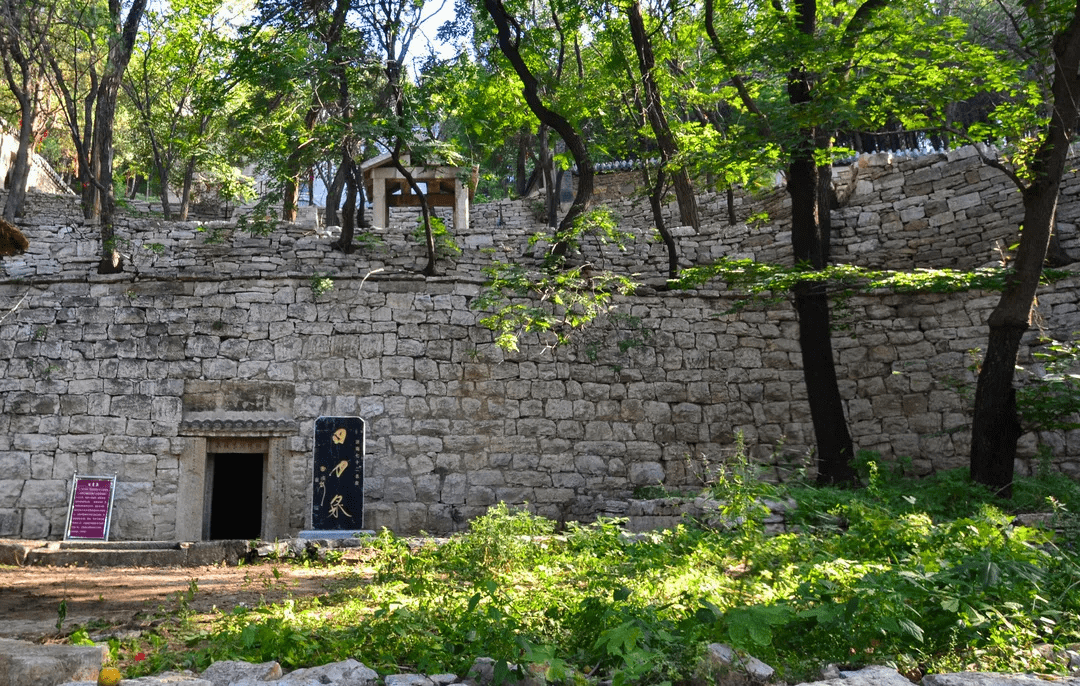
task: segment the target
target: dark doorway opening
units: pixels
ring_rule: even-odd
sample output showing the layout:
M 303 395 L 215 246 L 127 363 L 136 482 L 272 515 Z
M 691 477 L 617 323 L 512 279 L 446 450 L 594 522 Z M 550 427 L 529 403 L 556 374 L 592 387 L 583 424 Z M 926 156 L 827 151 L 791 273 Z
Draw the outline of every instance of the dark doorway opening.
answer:
M 214 453 L 208 455 L 208 474 L 212 475 L 209 536 L 210 540 L 235 539 L 255 539 L 261 537 L 263 494 L 264 455 L 260 453 Z

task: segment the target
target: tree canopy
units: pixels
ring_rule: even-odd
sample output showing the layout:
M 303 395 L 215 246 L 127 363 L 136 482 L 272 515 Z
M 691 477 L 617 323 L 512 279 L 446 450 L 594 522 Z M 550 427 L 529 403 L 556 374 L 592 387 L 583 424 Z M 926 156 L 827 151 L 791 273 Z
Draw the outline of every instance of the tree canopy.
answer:
M 705 0 L 458 0 L 433 45 L 420 38 L 442 6 L 433 0 L 174 0 L 147 6 L 145 0 L 5 0 L 0 8 L 0 48 L 10 97 L 1 106 L 21 120 L 20 138 L 28 151 L 42 128 L 67 130 L 71 142 L 51 148 L 52 156 L 83 193 L 85 214 L 101 221 L 103 272 L 123 269 L 112 235 L 114 159 L 123 159 L 128 176 L 152 177 L 165 217 L 173 215 L 170 194 L 181 188 L 179 216 L 186 216 L 195 174 L 232 196 L 238 168 L 254 164 L 271 182 L 262 206 L 279 205 L 284 219 L 295 219 L 300 190 L 320 176 L 328 189 L 329 213 L 344 229 L 334 247 L 351 253 L 355 227 L 367 225 L 358 163 L 366 156 L 387 153 L 420 200 L 428 259 L 421 272 L 436 274 L 436 235 L 423 192 L 403 161 L 452 162 L 479 168 L 480 191 L 489 198 L 522 195 L 542 186 L 550 252 L 545 275 L 537 280 L 503 264 L 484 303 L 499 308 L 499 290 L 554 294 L 580 315 L 629 285 L 626 274 L 582 275 L 572 250 L 583 231 L 611 231 L 603 214 L 593 214 L 593 174 L 598 161 L 641 159 L 642 181 L 673 281 L 693 266 L 683 257 L 662 209 L 674 198 L 680 224 L 698 230 L 697 191 L 748 186 L 781 173 L 792 203 L 791 255 L 804 276 L 791 282 L 823 481 L 852 481 L 852 450 L 832 362 L 826 288 L 810 272 L 830 273 L 832 162 L 888 133 L 921 148 L 957 140 L 993 142 L 1000 153 L 985 160 L 1010 176 L 1024 195 L 1026 214 L 1016 272 L 991 320 L 991 351 L 982 372 L 976 421 L 1008 428 L 1016 408 L 993 401 L 1013 383 L 999 365 L 1012 366 L 1049 241 L 1064 154 L 1075 133 L 1078 4 L 1059 0 L 942 5 L 921 0 Z M 984 468 L 1010 454 L 974 448 L 972 474 L 1003 489 L 1012 475 Z M 526 317 L 495 317 L 501 342 L 513 346 L 515 331 L 535 325 Z M 558 197 L 573 176 L 573 201 L 565 208 Z M 19 212 L 16 193 L 4 216 Z

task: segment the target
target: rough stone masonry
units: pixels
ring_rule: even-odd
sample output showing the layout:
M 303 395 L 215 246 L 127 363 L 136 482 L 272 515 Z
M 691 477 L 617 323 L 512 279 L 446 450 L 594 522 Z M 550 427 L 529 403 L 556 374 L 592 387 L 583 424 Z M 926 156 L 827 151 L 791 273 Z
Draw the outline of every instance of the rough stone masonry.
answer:
M 536 263 L 526 238 L 540 229 L 530 200 L 475 207 L 471 229 L 455 238 L 463 253 L 440 262 L 441 277 L 421 278 L 422 248 L 411 240 L 416 214 L 395 214 L 389 228 L 370 230 L 353 256 L 334 252 L 316 227 L 287 224 L 269 236 L 251 237 L 229 222 L 167 223 L 133 211 L 119 226 L 129 270 L 106 278 L 92 273 L 98 251 L 96 227 L 82 224 L 73 197 L 31 194 L 20 228 L 32 243 L 27 254 L 0 262 L 0 537 L 60 538 L 72 475 L 117 475 L 113 539 L 200 540 L 235 508 L 258 512 L 258 526 L 242 537 L 283 538 L 309 526 L 314 420 L 321 415 L 358 415 L 367 421 L 365 528 L 451 533 L 496 502 L 523 504 L 559 521 L 624 514 L 637 486 L 693 487 L 729 455 L 738 433 L 773 477 L 812 467 L 813 434 L 804 392 L 794 310 L 784 302 L 725 315 L 739 295 L 715 286 L 685 293 L 662 289 L 666 256 L 650 239 L 644 202 L 612 201 L 613 208 L 641 237 L 625 251 L 585 239 L 580 260 L 635 273 L 644 285 L 636 296 L 618 300 L 611 314 L 568 344 L 552 350 L 533 335 L 513 354 L 499 350 L 471 304 L 484 284 L 483 268 L 494 260 Z M 969 411 L 961 387 L 971 383 L 969 352 L 985 344 L 985 319 L 998 295 L 974 291 L 966 294 L 880 294 L 851 297 L 838 312 L 834 344 L 846 412 L 858 448 L 879 451 L 885 459 L 907 456 L 919 473 L 967 464 Z M 872 154 L 836 171 L 841 208 L 835 211 L 837 260 L 878 267 L 976 267 L 1001 259 L 1001 247 L 1014 243 L 1021 201 L 1003 176 L 982 166 L 970 148 L 911 159 Z M 676 228 L 685 264 L 732 254 L 781 261 L 790 252 L 786 194 L 779 189 L 759 197 L 738 196 L 740 223 L 729 227 L 724 196 L 703 195 L 701 232 Z M 1050 332 L 1067 336 L 1080 327 L 1076 278 L 1068 278 L 1040 291 L 1039 319 Z M 1058 469 L 1080 476 L 1080 432 L 1024 436 L 1020 471 L 1030 471 L 1038 443 L 1047 446 Z M 1075 222 L 1080 181 L 1071 175 L 1064 186 L 1059 227 L 1066 250 L 1080 257 Z M 330 291 L 312 290 L 322 276 L 334 279 Z

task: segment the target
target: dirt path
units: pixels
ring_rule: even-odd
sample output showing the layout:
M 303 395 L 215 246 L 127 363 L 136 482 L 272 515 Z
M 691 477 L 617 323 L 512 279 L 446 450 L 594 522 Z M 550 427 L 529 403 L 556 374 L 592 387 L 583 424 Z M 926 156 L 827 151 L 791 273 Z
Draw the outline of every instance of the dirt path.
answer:
M 149 626 L 162 611 L 176 609 L 184 602 L 197 613 L 207 613 L 216 608 L 226 612 L 239 605 L 255 606 L 261 602 L 272 603 L 288 598 L 321 595 L 340 585 L 341 567 L 310 568 L 294 565 L 264 563 L 244 566 L 174 567 L 162 568 L 0 567 L 0 637 L 36 639 L 55 633 L 61 601 L 66 600 L 65 630 L 93 622 L 93 626 L 109 625 L 119 630 L 137 630 Z

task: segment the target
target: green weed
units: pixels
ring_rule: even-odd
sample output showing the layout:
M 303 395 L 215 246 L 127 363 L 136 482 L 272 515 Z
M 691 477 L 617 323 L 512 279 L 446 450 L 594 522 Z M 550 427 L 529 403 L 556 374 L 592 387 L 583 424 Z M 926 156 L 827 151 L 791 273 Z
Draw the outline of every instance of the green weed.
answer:
M 559 533 L 555 522 L 499 504 L 444 544 L 407 542 L 385 532 L 371 539 L 363 567 L 340 566 L 338 590 L 330 594 L 224 613 L 202 628 L 177 622 L 172 630 L 185 638 L 184 650 L 169 650 L 151 636 L 123 651 L 144 650 L 153 657 L 138 664 L 133 674 L 201 666 L 220 659 L 277 660 L 287 669 L 355 657 L 385 674 L 404 671 L 464 673 L 478 656 L 494 658 L 497 675 L 510 676 L 511 664 L 561 683 L 579 683 L 589 676 L 620 684 L 670 684 L 691 680 L 708 642 L 724 641 L 775 666 L 784 681 L 813 677 L 824 663 L 896 665 L 909 670 L 979 669 L 1060 672 L 1063 668 L 1035 648 L 1044 644 L 1060 648 L 1080 640 L 1080 558 L 1070 539 L 1053 531 L 1016 525 L 1005 503 L 955 471 L 918 481 L 898 476 L 898 467 L 867 456 L 866 470 L 871 489 L 850 490 L 762 485 L 744 451 L 734 451 L 714 477 L 713 493 L 737 525 L 718 530 L 689 524 L 631 539 L 616 519 L 602 519 L 590 524 L 570 523 Z M 1015 491 L 1024 508 L 1047 510 L 1054 526 L 1066 526 L 1080 496 L 1076 484 L 1047 475 L 1018 482 Z M 795 498 L 799 507 L 789 515 L 789 533 L 765 536 L 760 501 L 769 496 Z

